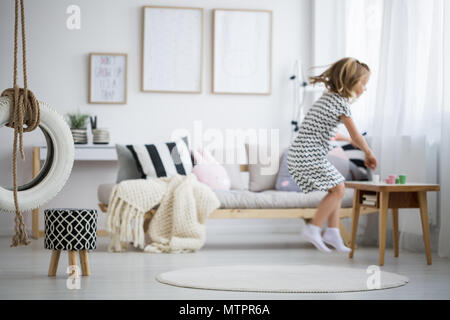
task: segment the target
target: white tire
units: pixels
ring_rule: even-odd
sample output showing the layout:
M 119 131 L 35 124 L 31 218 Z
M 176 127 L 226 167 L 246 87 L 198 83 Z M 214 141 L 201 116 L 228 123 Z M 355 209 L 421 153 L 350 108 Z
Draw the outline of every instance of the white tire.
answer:
M 66 122 L 61 115 L 60 115 L 47 104 L 43 102 L 39 102 L 40 108 L 40 128 L 46 137 L 48 150 L 47 158 L 38 176 L 25 185 L 19 187 L 18 196 L 19 207 L 21 211 L 28 211 L 39 207 L 53 198 L 62 189 L 69 177 L 73 166 L 74 156 L 74 145 L 72 135 Z M 11 211 L 15 211 L 13 192 L 0 186 L 0 210 Z M 0 97 L 0 127 L 2 127 L 9 121 L 10 113 L 10 100 L 6 97 Z M 21 159 L 19 153 L 17 163 L 20 169 Z

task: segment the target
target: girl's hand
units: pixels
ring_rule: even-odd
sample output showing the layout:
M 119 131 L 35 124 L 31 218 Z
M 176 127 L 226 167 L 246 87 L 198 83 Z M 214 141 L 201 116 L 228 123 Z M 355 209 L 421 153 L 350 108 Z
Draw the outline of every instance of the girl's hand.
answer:
M 377 166 L 377 161 L 375 157 L 372 152 L 368 152 L 367 154 L 366 152 L 365 162 L 365 166 L 370 169 L 375 170 Z

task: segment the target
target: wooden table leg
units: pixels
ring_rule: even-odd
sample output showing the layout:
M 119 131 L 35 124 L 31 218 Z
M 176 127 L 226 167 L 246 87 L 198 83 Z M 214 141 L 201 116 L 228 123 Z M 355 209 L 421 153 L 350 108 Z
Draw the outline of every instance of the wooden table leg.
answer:
M 81 250 L 79 251 L 81 270 L 82 268 L 82 275 L 85 276 L 90 276 L 90 270 L 88 257 L 87 250 Z
M 430 239 L 429 228 L 428 213 L 427 198 L 426 191 L 421 191 L 419 192 L 418 193 L 418 199 L 419 201 L 421 218 L 423 235 L 424 242 L 426 253 L 427 260 L 427 264 L 430 265 L 432 264 L 431 257 L 431 250 Z
M 388 212 L 389 196 L 389 192 L 384 191 L 380 193 L 380 200 L 379 223 L 379 265 L 382 266 L 384 265 L 384 260 L 386 240 L 387 218 Z
M 354 191 L 353 203 L 352 214 L 352 224 L 351 245 L 350 247 L 352 251 L 349 254 L 349 258 L 353 258 L 355 247 L 356 241 L 356 237 L 358 224 L 360 212 L 360 201 L 359 203 L 360 192 L 357 188 Z
M 399 255 L 399 240 L 398 221 L 398 208 L 392 208 L 392 217 L 393 227 L 394 253 L 394 257 L 398 257 Z
M 339 221 L 339 227 L 340 233 L 345 245 L 349 247 L 351 246 L 351 237 L 347 230 L 347 229 L 341 220 L 340 218 Z
M 48 274 L 49 277 L 54 276 L 56 276 L 57 269 L 61 251 L 59 250 L 52 250 L 52 252 Z
M 40 170 L 40 149 L 39 147 L 35 147 L 34 146 L 32 156 L 33 154 L 32 171 L 32 176 L 33 178 L 37 176 Z M 38 239 L 39 237 L 39 209 L 35 209 L 33 210 L 32 211 L 32 238 L 34 239 Z

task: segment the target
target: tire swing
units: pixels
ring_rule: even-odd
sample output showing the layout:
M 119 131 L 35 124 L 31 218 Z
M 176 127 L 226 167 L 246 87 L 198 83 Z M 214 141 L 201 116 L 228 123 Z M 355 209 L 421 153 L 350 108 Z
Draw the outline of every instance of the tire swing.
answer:
M 0 128 L 5 125 L 14 129 L 13 160 L 13 190 L 0 187 L 0 209 L 16 213 L 15 220 L 15 235 L 12 240 L 12 247 L 19 245 L 28 245 L 29 243 L 21 210 L 31 210 L 39 207 L 53 198 L 62 189 L 70 175 L 74 159 L 74 142 L 69 128 L 63 117 L 54 110 L 46 103 L 38 101 L 27 87 L 24 11 L 23 0 L 20 0 L 21 14 L 24 88 L 20 88 L 17 84 L 17 40 L 19 0 L 15 0 L 14 69 L 14 87 L 4 90 L 0 98 Z M 19 142 L 19 149 L 22 160 L 24 160 L 23 143 L 22 137 L 23 133 L 32 131 L 38 127 L 43 131 L 47 145 L 47 158 L 39 174 L 28 183 L 18 187 L 17 178 L 17 142 Z

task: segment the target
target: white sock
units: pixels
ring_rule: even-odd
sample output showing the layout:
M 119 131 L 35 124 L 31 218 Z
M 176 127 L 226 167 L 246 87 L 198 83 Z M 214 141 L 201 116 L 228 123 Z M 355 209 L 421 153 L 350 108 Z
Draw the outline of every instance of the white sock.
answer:
M 346 247 L 340 234 L 340 232 L 338 228 L 327 228 L 323 235 L 323 241 L 328 244 L 334 247 L 338 252 L 347 253 L 351 252 L 350 248 Z
M 325 244 L 322 239 L 321 234 L 321 228 L 312 224 L 307 224 L 304 230 L 302 235 L 304 240 L 305 240 L 311 243 L 318 249 L 322 252 L 328 253 L 332 251 L 325 245 Z

